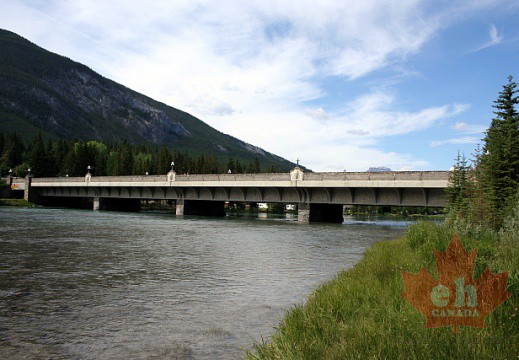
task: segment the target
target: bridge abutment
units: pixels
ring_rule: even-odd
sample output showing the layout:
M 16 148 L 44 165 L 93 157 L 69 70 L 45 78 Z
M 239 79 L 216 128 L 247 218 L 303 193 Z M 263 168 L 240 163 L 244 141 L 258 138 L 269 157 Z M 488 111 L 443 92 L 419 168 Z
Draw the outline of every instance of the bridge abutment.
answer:
M 315 222 L 341 223 L 344 221 L 343 214 L 343 205 L 339 204 L 310 204 L 302 203 L 298 205 L 298 222 L 304 223 Z

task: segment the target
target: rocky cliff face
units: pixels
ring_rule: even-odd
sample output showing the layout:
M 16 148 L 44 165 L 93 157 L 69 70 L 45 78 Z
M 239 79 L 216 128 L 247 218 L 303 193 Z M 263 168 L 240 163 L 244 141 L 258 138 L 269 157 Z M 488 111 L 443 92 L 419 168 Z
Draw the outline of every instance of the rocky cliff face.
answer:
M 248 161 L 258 158 L 263 165 L 289 169 L 293 164 L 264 150 L 217 131 L 193 116 L 147 97 L 101 76 L 85 66 L 69 59 L 47 51 L 11 32 L 0 30 L 0 130 L 6 133 L 16 132 L 28 139 L 41 130 L 46 137 L 69 139 L 95 140 L 107 142 L 118 142 L 127 141 L 134 144 L 148 144 L 172 146 L 179 150 L 215 155 L 221 159 L 232 157 Z
M 126 89 L 106 81 L 99 81 L 98 77 L 89 72 L 79 69 L 71 69 L 58 78 L 45 79 L 45 83 L 64 99 L 78 106 L 85 114 L 94 114 L 102 118 L 107 122 L 112 122 L 118 128 L 124 128 L 129 132 L 135 132 L 138 136 L 147 141 L 158 144 L 164 144 L 174 142 L 182 137 L 193 136 L 182 124 L 161 110 L 153 106 L 143 98 L 137 97 Z M 59 106 L 60 102 L 56 97 L 47 102 Z M 92 131 L 97 136 L 102 136 L 96 128 L 92 125 Z

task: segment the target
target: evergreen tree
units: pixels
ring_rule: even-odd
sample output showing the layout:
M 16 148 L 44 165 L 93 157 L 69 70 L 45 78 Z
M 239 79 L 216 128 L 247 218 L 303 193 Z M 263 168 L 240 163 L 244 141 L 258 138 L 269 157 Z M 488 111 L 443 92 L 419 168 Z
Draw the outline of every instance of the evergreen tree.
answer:
M 466 217 L 469 204 L 469 200 L 471 196 L 471 189 L 472 187 L 470 183 L 469 176 L 470 167 L 464 155 L 460 155 L 459 150 L 458 152 L 455 165 L 450 175 L 448 188 L 446 190 L 447 202 L 447 206 L 451 216 L 458 217 Z
M 211 156 L 207 157 L 205 166 L 204 173 L 215 174 L 219 173 L 220 171 L 220 167 L 219 163 L 214 155 L 209 155 Z
M 133 175 L 134 174 L 139 175 L 143 175 L 151 172 L 152 164 L 152 156 L 150 153 L 140 152 L 135 156 L 134 161 Z
M 235 173 L 236 171 L 236 165 L 235 161 L 231 158 L 230 158 L 227 164 L 227 170 L 231 172 L 231 173 Z
M 483 168 L 481 165 L 481 161 L 483 154 L 483 149 L 478 144 L 471 160 L 474 165 L 470 173 L 471 177 L 471 197 L 469 200 L 469 208 L 468 221 L 474 224 L 488 226 L 492 227 L 494 222 L 494 216 L 489 203 L 489 198 L 485 190 L 483 177 L 484 178 Z
M 160 175 L 165 174 L 171 169 L 171 163 L 173 159 L 172 155 L 166 147 L 162 147 L 157 158 L 156 173 Z
M 53 163 L 51 155 L 46 151 L 48 150 L 45 146 L 41 133 L 38 133 L 33 142 L 30 154 L 29 163 L 31 167 L 31 171 L 34 176 L 42 177 L 55 176 L 55 167 Z
M 19 137 L 15 134 L 11 134 L 4 141 L 4 151 L 1 157 L 0 161 L 5 168 L 12 169 L 19 165 L 23 162 L 23 157 L 25 150 L 25 148 Z
M 237 173 L 244 173 L 244 170 L 242 165 L 237 159 L 235 163 L 236 165 L 235 164 L 236 172 Z
M 256 158 L 255 157 L 254 164 L 254 172 L 257 173 L 261 173 L 261 167 L 258 159 Z
M 120 146 L 117 152 L 117 168 L 116 175 L 132 175 L 133 166 L 134 162 L 134 159 L 131 146 L 127 143 L 125 143 L 121 146 Z
M 3 154 L 5 139 L 3 133 L 0 133 L 0 155 Z
M 519 102 L 517 85 L 513 80 L 512 76 L 509 76 L 507 84 L 503 86 L 503 90 L 499 94 L 498 99 L 494 102 L 495 116 L 488 130 L 484 139 L 483 153 L 479 163 L 482 173 L 482 185 L 488 197 L 488 201 L 496 215 L 496 221 L 495 226 L 499 227 L 503 217 L 502 212 L 510 198 L 516 193 L 519 183 L 519 119 L 517 111 L 515 107 Z

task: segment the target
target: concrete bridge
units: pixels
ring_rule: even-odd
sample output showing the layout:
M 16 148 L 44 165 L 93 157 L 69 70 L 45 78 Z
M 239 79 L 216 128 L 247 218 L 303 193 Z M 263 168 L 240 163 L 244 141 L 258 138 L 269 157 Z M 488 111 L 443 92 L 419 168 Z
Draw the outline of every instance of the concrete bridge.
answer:
M 179 175 L 172 171 L 165 175 L 143 176 L 94 177 L 89 173 L 84 177 L 38 178 L 10 179 L 10 183 L 24 191 L 25 199 L 38 204 L 49 205 L 61 205 L 82 199 L 91 199 L 94 210 L 139 210 L 141 200 L 149 199 L 158 200 L 176 200 L 176 215 L 225 215 L 224 202 L 276 202 L 298 204 L 298 221 L 303 222 L 315 221 L 342 222 L 343 205 L 410 206 L 433 207 L 445 207 L 445 192 L 449 179 L 449 171 L 362 172 L 310 173 L 297 167 L 288 173 Z

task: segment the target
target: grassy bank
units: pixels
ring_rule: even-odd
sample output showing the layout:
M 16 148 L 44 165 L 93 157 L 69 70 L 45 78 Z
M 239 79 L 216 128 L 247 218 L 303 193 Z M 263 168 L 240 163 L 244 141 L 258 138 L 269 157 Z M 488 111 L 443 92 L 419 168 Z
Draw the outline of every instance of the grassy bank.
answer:
M 0 199 L 0 206 L 13 206 L 28 207 L 33 206 L 32 204 L 23 199 Z
M 467 250 L 478 248 L 475 278 L 489 265 L 493 272 L 509 272 L 508 290 L 513 295 L 485 319 L 486 328 L 461 327 L 456 335 L 450 327 L 431 329 L 426 329 L 424 317 L 399 295 L 405 290 L 401 271 L 418 273 L 422 267 L 437 278 L 437 271 L 432 250 L 445 251 L 455 231 L 447 226 L 423 222 L 410 226 L 404 238 L 396 241 L 376 243 L 365 255 L 362 261 L 352 269 L 341 273 L 333 280 L 317 289 L 304 306 L 297 306 L 289 311 L 268 343 L 258 344 L 247 355 L 249 359 L 446 359 L 515 359 L 519 354 L 519 299 L 519 232 L 515 230 L 500 234 L 483 231 L 477 232 L 458 232 L 460 239 Z

